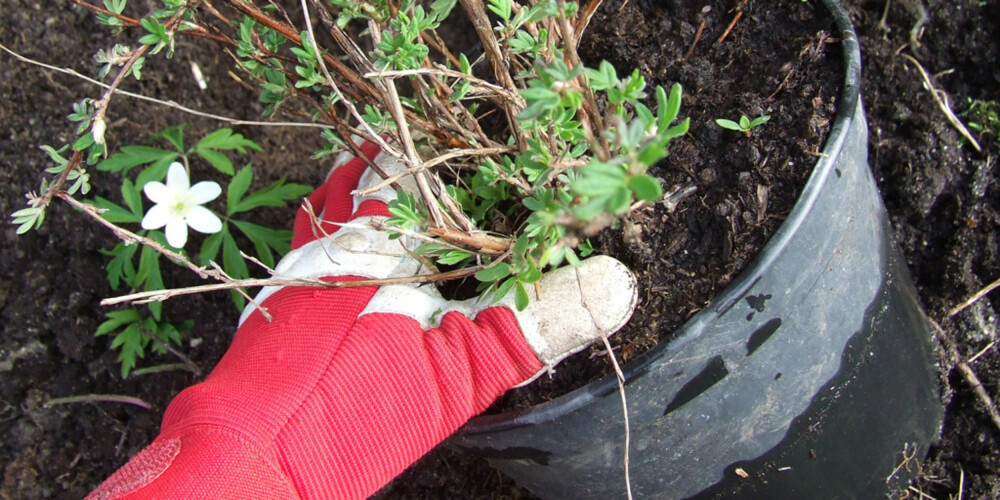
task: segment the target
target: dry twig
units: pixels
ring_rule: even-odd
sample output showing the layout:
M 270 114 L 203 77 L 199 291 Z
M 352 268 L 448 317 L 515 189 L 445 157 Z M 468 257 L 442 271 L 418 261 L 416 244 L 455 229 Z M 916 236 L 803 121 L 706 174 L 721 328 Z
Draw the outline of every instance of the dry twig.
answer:
M 951 309 L 947 313 L 947 317 L 952 317 L 979 300 L 1000 286 L 1000 280 L 999 278 L 977 292 L 969 298 Z
M 116 88 L 112 89 L 110 85 L 88 77 L 74 70 L 51 65 L 23 56 L 0 43 L 0 49 L 23 62 L 54 71 L 72 76 L 88 83 L 112 90 L 116 94 L 149 102 L 197 116 L 224 122 L 233 125 L 252 126 L 287 127 L 299 127 L 329 129 L 336 128 L 330 125 L 308 122 L 270 122 L 238 119 L 200 111 L 181 105 L 173 101 L 159 99 L 140 94 L 127 91 Z
M 633 498 L 630 477 L 629 455 L 630 453 L 630 427 L 625 389 L 624 385 L 625 379 L 624 375 L 614 355 L 613 349 L 607 336 L 602 334 L 601 337 L 607 351 L 610 360 L 614 368 L 621 398 L 625 432 L 623 464 L 626 486 L 627 498 L 630 500 Z
M 103 299 L 99 304 L 105 306 L 126 303 L 140 304 L 154 302 L 161 302 L 176 296 L 249 287 L 272 286 L 306 286 L 322 288 L 345 288 L 364 287 L 411 283 L 425 283 L 455 279 L 473 275 L 485 266 L 475 266 L 468 268 L 432 274 L 404 277 L 376 279 L 324 281 L 319 279 L 301 278 L 275 279 L 251 279 L 233 280 L 219 283 L 172 289 L 144 291 L 117 297 Z
M 983 152 L 978 142 L 961 121 L 954 113 L 951 108 L 947 94 L 943 91 L 936 88 L 931 81 L 929 75 L 918 61 L 913 57 L 904 53 L 900 55 L 915 65 L 916 68 L 923 78 L 925 85 L 951 125 L 970 142 L 977 152 Z
M 1000 412 L 990 396 L 986 391 L 982 383 L 976 374 L 967 363 L 963 361 L 953 341 L 936 321 L 931 320 L 937 335 L 949 356 L 952 363 L 959 371 L 962 376 L 971 387 L 976 395 L 984 406 L 987 413 L 996 428 L 1000 431 Z
M 46 408 L 56 405 L 62 404 L 81 403 L 113 402 L 130 404 L 141 407 L 145 409 L 152 409 L 150 404 L 138 398 L 130 396 L 109 394 L 88 394 L 50 399 L 42 406 Z

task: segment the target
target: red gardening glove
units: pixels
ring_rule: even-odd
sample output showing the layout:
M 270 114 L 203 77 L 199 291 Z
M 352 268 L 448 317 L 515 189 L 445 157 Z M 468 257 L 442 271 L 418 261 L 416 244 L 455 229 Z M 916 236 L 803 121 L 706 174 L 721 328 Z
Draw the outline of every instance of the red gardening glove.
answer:
M 230 349 L 206 380 L 181 392 L 167 408 L 159 437 L 95 490 L 88 498 L 174 498 L 258 498 L 281 499 L 357 498 L 369 496 L 510 388 L 528 381 L 568 355 L 625 324 L 635 304 L 635 279 L 620 263 L 607 257 L 589 259 L 577 268 L 563 268 L 542 278 L 543 295 L 522 312 L 515 312 L 506 301 L 494 307 L 479 301 L 451 302 L 442 298 L 432 286 L 402 285 L 333 289 L 310 287 L 266 287 L 256 299 L 274 318 L 270 322 L 253 305 L 247 308 Z M 405 251 L 405 239 L 392 240 L 366 223 L 372 217 L 388 217 L 386 202 L 396 195 L 389 187 L 362 198 L 351 197 L 352 190 L 380 182 L 361 159 L 342 156 L 327 181 L 308 198 L 323 224 L 321 232 L 303 209 L 297 216 L 291 252 L 276 266 L 278 276 L 332 279 L 384 278 L 428 273 Z M 361 149 L 391 175 L 404 167 L 367 142 Z

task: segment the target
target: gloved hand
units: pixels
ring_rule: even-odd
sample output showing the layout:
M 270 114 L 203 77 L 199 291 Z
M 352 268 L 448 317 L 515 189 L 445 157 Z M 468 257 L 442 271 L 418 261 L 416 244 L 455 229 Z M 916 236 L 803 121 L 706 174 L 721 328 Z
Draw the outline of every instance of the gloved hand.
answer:
M 560 360 L 621 327 L 631 315 L 637 298 L 634 276 L 619 262 L 608 257 L 593 257 L 577 267 L 566 267 L 549 273 L 540 281 L 541 297 L 534 297 L 525 311 L 518 312 L 507 299 L 492 307 L 488 301 L 447 301 L 430 285 L 412 284 L 357 288 L 267 287 L 256 299 L 274 318 L 270 322 L 253 305 L 247 307 L 230 349 L 206 380 L 181 392 L 167 408 L 159 437 L 94 491 L 88 498 L 267 498 L 274 499 L 363 498 L 373 493 L 510 388 L 532 379 Z M 327 181 L 308 198 L 322 222 L 320 231 L 303 209 L 296 218 L 292 249 L 276 267 L 277 275 L 337 280 L 407 276 L 429 272 L 404 249 L 406 238 L 391 240 L 367 221 L 389 215 L 385 204 L 396 196 L 389 187 L 362 198 L 351 197 L 351 191 L 381 182 L 363 160 L 342 155 Z M 361 149 L 391 176 L 405 168 L 368 142 Z

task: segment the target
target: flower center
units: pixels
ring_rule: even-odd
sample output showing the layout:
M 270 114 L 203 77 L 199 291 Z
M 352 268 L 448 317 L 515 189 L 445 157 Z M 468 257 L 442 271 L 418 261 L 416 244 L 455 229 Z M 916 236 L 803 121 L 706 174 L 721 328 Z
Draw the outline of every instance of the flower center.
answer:
M 189 198 L 186 194 L 182 194 L 178 193 L 175 197 L 173 203 L 169 204 L 168 208 L 171 216 L 175 218 L 185 218 L 191 204 Z

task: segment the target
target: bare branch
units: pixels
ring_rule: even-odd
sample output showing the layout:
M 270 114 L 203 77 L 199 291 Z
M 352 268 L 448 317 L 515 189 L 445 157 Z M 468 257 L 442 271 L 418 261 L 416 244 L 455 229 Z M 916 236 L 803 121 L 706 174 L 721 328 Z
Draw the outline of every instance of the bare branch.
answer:
M 57 398 L 51 398 L 42 405 L 46 408 L 56 405 L 75 403 L 90 403 L 105 402 L 126 403 L 141 407 L 145 409 L 151 409 L 151 405 L 138 398 L 130 396 L 110 394 L 89 394 L 85 395 L 72 396 Z
M 472 156 L 487 156 L 495 154 L 502 154 L 516 151 L 516 148 L 512 146 L 502 147 L 452 150 L 425 162 L 421 165 L 404 171 L 386 178 L 380 183 L 362 190 L 356 190 L 352 192 L 353 195 L 360 196 L 368 195 L 382 189 L 408 175 L 411 175 L 422 170 L 431 168 L 452 159 L 456 158 Z
M 405 158 L 401 153 L 391 146 L 376 132 L 370 126 L 362 117 L 352 102 L 346 98 L 328 70 L 323 57 L 320 52 L 310 20 L 308 4 L 308 0 L 301 0 L 309 41 L 312 46 L 318 64 L 328 83 L 339 98 L 339 102 L 345 105 L 349 111 L 367 133 L 366 139 L 379 145 L 383 152 L 405 162 Z M 349 143 L 354 143 L 350 137 L 342 137 Z M 359 151 L 355 151 L 356 156 L 365 157 Z
M 931 81 L 929 75 L 919 62 L 913 57 L 907 54 L 899 54 L 913 64 L 921 75 L 927 88 L 940 109 L 945 115 L 950 124 L 962 135 L 967 139 L 978 152 L 983 152 L 978 142 L 961 121 L 954 113 L 951 108 L 947 94 L 943 91 L 936 88 Z
M 396 88 L 392 79 L 388 79 L 385 83 L 385 102 L 396 123 L 407 159 L 406 163 L 412 168 L 420 169 L 412 174 L 428 209 L 434 224 L 439 227 L 445 227 L 445 221 L 438 205 L 436 197 L 431 189 L 427 173 L 413 143 Z M 381 42 L 381 28 L 375 21 L 369 20 L 369 32 L 376 45 Z
M 117 297 L 103 299 L 99 305 L 106 306 L 127 303 L 141 304 L 153 302 L 161 302 L 177 296 L 247 287 L 274 286 L 304 286 L 330 289 L 364 287 L 417 283 L 426 283 L 456 279 L 472 275 L 481 270 L 483 266 L 476 266 L 468 268 L 432 274 L 406 277 L 374 279 L 325 281 L 320 279 L 303 278 L 281 279 L 252 279 L 234 280 L 230 282 L 204 285 L 173 289 L 145 291 Z
M 490 65 L 498 82 L 517 98 L 505 101 L 504 109 L 509 126 L 521 149 L 526 149 L 526 139 L 522 133 L 516 117 L 525 105 L 510 74 L 509 63 L 505 58 L 498 42 L 495 36 L 484 6 L 482 0 L 461 0 L 462 7 L 468 14 L 479 37 Z
M 133 98 L 172 108 L 186 113 L 235 125 L 248 126 L 289 127 L 299 127 L 329 129 L 336 128 L 325 124 L 305 122 L 269 122 L 238 119 L 204 112 L 183 106 L 173 101 L 163 100 L 115 88 L 113 90 L 110 85 L 88 77 L 74 70 L 55 66 L 31 59 L 13 51 L 0 43 L 0 49 L 6 52 L 15 58 L 23 62 L 61 73 L 69 75 L 94 85 L 107 89 L 111 89 L 115 94 Z
M 127 244 L 140 243 L 149 247 L 176 263 L 185 266 L 202 278 L 211 277 L 222 280 L 223 278 L 214 271 L 209 271 L 203 267 L 197 266 L 185 257 L 163 246 L 151 239 L 135 234 L 108 221 L 99 214 L 103 211 L 94 206 L 77 200 L 64 191 L 59 191 L 55 195 L 83 212 L 112 231 L 117 237 Z
M 420 69 L 400 70 L 386 70 L 366 73 L 364 76 L 368 78 L 391 78 L 403 76 L 422 75 L 440 75 L 468 81 L 476 88 L 486 89 L 481 93 L 487 94 L 491 92 L 496 94 L 505 99 L 513 100 L 517 94 L 510 91 L 502 87 L 477 78 L 468 74 L 444 68 L 418 68 Z

